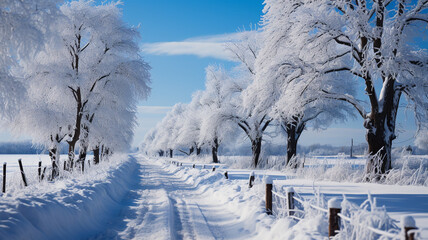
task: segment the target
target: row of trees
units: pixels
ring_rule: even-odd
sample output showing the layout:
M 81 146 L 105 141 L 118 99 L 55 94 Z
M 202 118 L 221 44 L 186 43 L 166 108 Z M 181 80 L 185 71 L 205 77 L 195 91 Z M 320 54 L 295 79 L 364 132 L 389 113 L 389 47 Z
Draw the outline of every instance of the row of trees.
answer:
M 44 0 L 26 0 L 20 1 L 9 0 L 0 2 L 1 36 L 0 54 L 1 64 L 0 81 L 2 104 L 0 104 L 1 116 L 15 133 L 30 135 L 34 144 L 40 145 L 48 149 L 52 159 L 53 168 L 57 168 L 55 161 L 59 160 L 60 144 L 65 141 L 68 145 L 68 168 L 72 169 L 76 160 L 84 165 L 87 152 L 93 150 L 95 163 L 99 162 L 101 156 L 117 151 L 127 150 L 132 139 L 136 118 L 135 113 L 137 100 L 146 98 L 150 92 L 149 83 L 149 65 L 140 57 L 138 44 L 139 34 L 136 29 L 127 26 L 121 19 L 121 11 L 118 7 L 119 1 L 95 6 L 93 1 L 82 0 L 69 2 L 59 5 L 58 1 Z
M 253 153 L 253 165 L 257 167 L 264 130 L 272 123 L 281 126 L 287 136 L 287 161 L 291 160 L 296 153 L 297 142 L 303 130 L 310 125 L 315 128 L 324 128 L 333 122 L 343 120 L 354 113 L 361 116 L 366 131 L 369 159 L 366 169 L 370 179 L 379 177 L 391 168 L 391 152 L 392 142 L 396 137 L 396 120 L 401 100 L 415 113 L 417 124 L 420 130 L 428 128 L 428 56 L 426 46 L 426 29 L 428 21 L 428 1 L 376 0 L 311 1 L 301 0 L 266 0 L 261 30 L 249 33 L 242 41 L 228 43 L 227 47 L 241 64 L 229 71 L 214 67 L 207 67 L 206 90 L 195 94 L 190 105 L 178 105 L 145 139 L 146 150 L 175 149 L 185 146 L 212 146 L 214 155 L 222 138 L 233 125 L 242 129 L 251 141 Z M 194 118 L 186 128 L 179 119 Z M 192 134 L 182 138 L 190 142 L 182 142 L 174 136 L 184 136 L 193 130 Z M 363 100 L 362 91 L 368 101 Z M 206 102 L 206 98 L 216 99 Z

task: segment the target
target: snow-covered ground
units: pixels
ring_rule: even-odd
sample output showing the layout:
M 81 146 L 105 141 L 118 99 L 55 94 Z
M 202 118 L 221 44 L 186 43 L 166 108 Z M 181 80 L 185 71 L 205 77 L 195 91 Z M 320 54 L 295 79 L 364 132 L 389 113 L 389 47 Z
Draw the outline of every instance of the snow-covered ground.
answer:
M 265 187 L 263 180 L 264 175 L 274 175 L 274 191 L 281 192 L 285 187 L 293 186 L 298 196 L 308 201 L 317 202 L 320 206 L 325 207 L 326 201 L 332 197 L 345 198 L 357 206 L 367 199 L 368 192 L 375 198 L 377 206 L 386 206 L 375 211 L 360 209 L 358 217 L 361 222 L 375 220 L 382 215 L 381 227 L 392 232 L 400 230 L 398 223 L 384 215 L 385 211 L 398 222 L 403 214 L 415 217 L 417 227 L 422 228 L 428 227 L 428 188 L 423 186 L 407 186 L 385 185 L 370 183 L 352 183 L 301 179 L 299 175 L 287 176 L 283 172 L 272 170 L 255 170 L 256 180 L 253 188 L 248 188 L 248 176 L 251 170 L 241 169 L 230 169 L 225 165 L 219 165 L 212 172 L 212 165 L 206 164 L 204 170 L 201 163 L 193 169 L 193 163 L 180 158 L 172 160 L 184 161 L 183 166 L 172 165 L 167 158 L 150 158 L 137 154 L 133 156 L 117 156 L 110 161 L 88 169 L 86 174 L 76 173 L 54 182 L 33 182 L 26 188 L 18 186 L 0 198 L 0 239 L 245 239 L 325 239 L 328 234 L 326 214 L 315 211 L 306 211 L 303 220 L 297 221 L 291 218 L 266 214 L 264 201 Z M 347 239 L 353 234 L 347 225 L 340 238 Z M 358 230 L 360 239 L 369 239 L 362 230 Z M 227 169 L 230 178 L 225 180 L 224 173 Z M 380 237 L 372 234 L 372 240 Z M 347 214 L 350 207 L 343 211 Z
M 7 192 L 18 190 L 22 188 L 23 186 L 21 174 L 19 168 L 18 159 L 21 159 L 28 184 L 30 185 L 38 183 L 38 165 L 40 160 L 42 163 L 42 173 L 45 166 L 46 168 L 46 176 L 50 174 L 49 171 L 50 171 L 51 161 L 49 155 L 45 154 L 0 154 L 0 175 L 3 176 L 3 164 L 6 163 L 6 188 Z M 67 159 L 67 155 L 60 155 L 61 162 L 58 164 L 61 168 L 63 165 L 63 160 Z M 94 155 L 88 155 L 86 159 L 92 159 Z

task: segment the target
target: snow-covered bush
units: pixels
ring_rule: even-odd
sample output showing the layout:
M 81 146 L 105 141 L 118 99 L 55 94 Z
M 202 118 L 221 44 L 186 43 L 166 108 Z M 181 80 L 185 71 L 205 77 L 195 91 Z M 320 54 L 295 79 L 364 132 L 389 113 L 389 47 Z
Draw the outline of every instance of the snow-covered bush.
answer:
M 353 240 L 364 239 L 368 240 L 373 239 L 391 239 L 383 235 L 374 232 L 367 227 L 370 227 L 393 234 L 398 234 L 400 230 L 396 223 L 387 213 L 385 207 L 378 207 L 376 204 L 376 199 L 369 195 L 367 200 L 365 201 L 359 206 L 349 201 L 345 198 L 342 203 L 342 208 L 341 213 L 346 217 L 350 218 L 350 222 L 343 220 L 340 222 L 342 223 L 340 232 L 336 235 L 334 239 L 340 239 Z

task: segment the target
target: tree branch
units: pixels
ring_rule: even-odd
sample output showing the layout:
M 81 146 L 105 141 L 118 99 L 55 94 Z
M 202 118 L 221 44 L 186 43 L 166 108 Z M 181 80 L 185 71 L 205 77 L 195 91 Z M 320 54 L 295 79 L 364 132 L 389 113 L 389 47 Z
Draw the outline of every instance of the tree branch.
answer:
M 73 88 L 70 86 L 67 87 L 70 89 L 71 89 L 73 95 L 76 101 L 78 101 L 77 91 Z
M 363 78 L 363 76 L 361 74 L 354 71 L 351 68 L 347 67 L 343 67 L 339 68 L 331 69 L 323 72 L 325 73 L 323 74 L 331 73 L 335 72 L 348 71 L 354 75 L 358 77 Z
M 107 77 L 111 74 L 109 73 L 107 74 L 102 76 L 96 80 L 94 82 L 92 86 L 91 87 L 90 91 L 88 92 L 92 92 L 94 89 L 97 83 L 98 82 Z
M 261 130 L 263 133 L 265 130 L 273 119 L 268 119 L 270 120 L 267 120 Z
M 343 101 L 350 103 L 359 113 L 363 118 L 364 119 L 366 118 L 367 114 L 364 109 L 362 105 L 359 104 L 357 100 L 353 97 L 347 94 L 341 94 L 331 93 L 323 89 L 322 92 L 326 94 L 325 98 L 331 99 Z

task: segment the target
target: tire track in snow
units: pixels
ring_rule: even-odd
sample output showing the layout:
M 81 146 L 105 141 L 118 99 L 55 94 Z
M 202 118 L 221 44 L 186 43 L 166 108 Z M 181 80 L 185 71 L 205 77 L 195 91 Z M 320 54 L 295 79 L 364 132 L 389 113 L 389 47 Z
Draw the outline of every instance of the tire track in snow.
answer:
M 161 164 L 151 162 L 147 159 L 137 157 L 139 166 L 138 177 L 139 183 L 131 189 L 127 199 L 124 200 L 122 213 L 104 234 L 99 235 L 96 239 L 171 239 L 175 240 L 188 239 L 194 240 L 201 239 L 207 240 L 212 239 L 224 239 L 226 233 L 222 231 L 225 223 L 222 218 L 231 219 L 236 217 L 224 209 L 222 205 L 215 203 L 206 203 L 207 197 L 196 187 L 185 181 L 189 178 L 184 179 L 167 170 Z M 219 225 L 218 219 L 223 221 Z M 204 203 L 202 206 L 199 201 Z M 222 215 L 219 219 L 218 214 Z
M 170 236 L 172 240 L 182 239 L 182 226 L 177 207 L 176 206 L 177 202 L 172 198 L 169 195 L 168 197 L 170 206 L 169 215 L 169 228 Z

